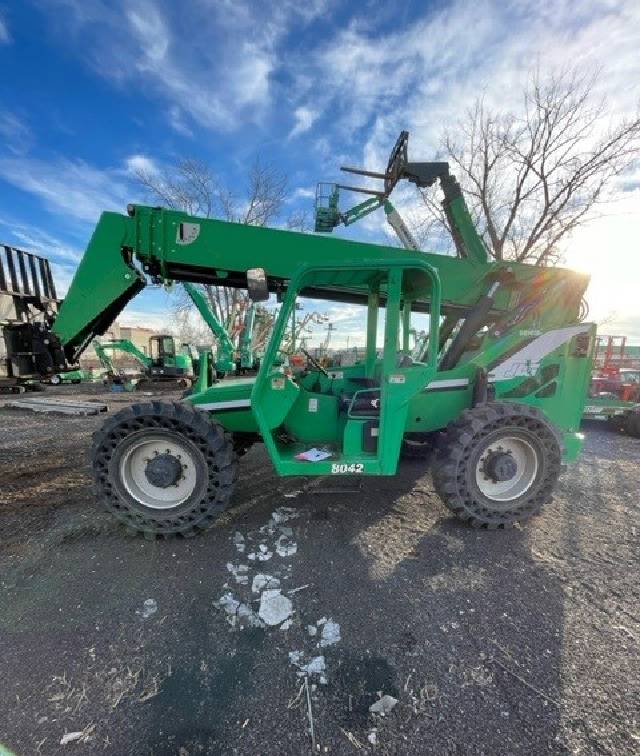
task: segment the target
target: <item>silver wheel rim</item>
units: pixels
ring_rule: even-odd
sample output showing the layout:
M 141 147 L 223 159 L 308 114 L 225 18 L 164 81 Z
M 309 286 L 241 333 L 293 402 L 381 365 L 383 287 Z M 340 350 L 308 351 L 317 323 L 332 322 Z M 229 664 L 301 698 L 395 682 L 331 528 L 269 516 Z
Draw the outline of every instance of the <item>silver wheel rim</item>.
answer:
M 50 383 L 53 385 L 58 385 L 61 383 L 61 379 L 59 375 L 53 375 L 50 379 Z
M 131 445 L 124 453 L 120 461 L 119 470 L 122 483 L 129 494 L 142 505 L 154 509 L 163 510 L 175 508 L 188 499 L 196 487 L 197 477 L 195 462 L 192 453 L 186 445 L 178 441 L 169 440 L 163 436 L 148 435 Z M 146 467 L 150 459 L 161 454 L 171 454 L 182 463 L 182 476 L 176 483 L 165 488 L 153 485 L 148 479 L 145 473 Z
M 491 500 L 505 502 L 514 500 L 521 496 L 529 490 L 535 481 L 538 471 L 538 456 L 533 446 L 523 438 L 512 436 L 505 436 L 489 444 L 483 451 L 476 465 L 475 478 L 477 487 L 483 495 Z M 516 465 L 516 471 L 513 477 L 505 481 L 494 481 L 485 473 L 485 462 L 491 452 L 509 453 Z

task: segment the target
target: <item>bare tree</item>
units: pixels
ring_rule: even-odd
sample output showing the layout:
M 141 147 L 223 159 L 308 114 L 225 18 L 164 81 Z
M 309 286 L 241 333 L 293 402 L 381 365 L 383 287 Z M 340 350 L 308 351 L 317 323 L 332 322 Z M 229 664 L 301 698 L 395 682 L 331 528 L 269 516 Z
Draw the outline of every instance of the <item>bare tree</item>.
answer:
M 444 131 L 442 147 L 469 200 L 470 212 L 480 228 L 490 255 L 497 260 L 510 259 L 544 265 L 557 263 L 560 257 L 560 242 L 589 218 L 594 208 L 606 198 L 616 178 L 640 155 L 640 116 L 615 122 L 610 119 L 605 100 L 595 100 L 593 94 L 598 74 L 584 74 L 569 70 L 542 79 L 537 71 L 531 75 L 524 93 L 522 113 L 492 111 L 480 97 L 455 131 Z M 428 212 L 427 222 L 449 230 L 440 204 L 431 193 L 424 191 L 423 196 Z
M 156 201 L 170 208 L 183 210 L 190 214 L 209 218 L 213 217 L 248 225 L 263 226 L 275 223 L 280 215 L 286 198 L 287 186 L 286 176 L 276 167 L 256 158 L 250 167 L 245 194 L 239 197 L 218 181 L 209 167 L 203 162 L 193 159 L 180 160 L 177 165 L 158 172 L 142 169 L 136 171 L 136 177 Z M 204 289 L 210 306 L 212 310 L 234 340 L 243 329 L 245 316 L 250 304 L 247 294 L 241 290 L 222 286 L 206 285 Z M 188 320 L 178 314 L 191 308 L 191 303 L 185 295 L 178 303 L 176 318 L 178 327 L 186 332 Z
M 256 226 L 274 225 L 280 217 L 286 200 L 287 182 L 285 175 L 277 168 L 256 158 L 250 168 L 245 192 L 239 197 L 218 181 L 208 166 L 200 161 L 192 159 L 180 160 L 177 165 L 159 172 L 139 169 L 135 176 L 155 200 L 170 208 L 181 209 L 192 215 L 220 218 L 232 222 Z M 204 290 L 210 307 L 236 344 L 245 326 L 246 315 L 251 303 L 245 290 L 205 284 Z M 186 292 L 176 305 L 175 320 L 176 330 L 183 341 L 191 343 L 205 343 L 212 338 L 207 329 L 195 324 L 189 317 L 193 309 Z M 257 305 L 252 342 L 254 349 L 263 351 L 270 336 L 277 312 L 263 305 Z M 284 219 L 284 224 L 288 230 L 307 232 L 311 226 L 307 210 L 295 210 Z M 306 314 L 296 328 L 305 329 L 311 322 L 319 322 L 320 315 L 314 312 Z M 291 342 L 291 334 L 285 334 L 284 347 Z

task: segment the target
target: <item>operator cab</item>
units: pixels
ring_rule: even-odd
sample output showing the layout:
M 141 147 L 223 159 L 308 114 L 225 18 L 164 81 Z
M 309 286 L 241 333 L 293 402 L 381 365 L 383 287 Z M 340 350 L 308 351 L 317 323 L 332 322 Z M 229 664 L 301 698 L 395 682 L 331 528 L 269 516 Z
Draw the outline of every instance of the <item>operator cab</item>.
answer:
M 368 474 L 391 474 L 395 472 L 411 397 L 435 375 L 440 317 L 440 282 L 436 271 L 424 260 L 399 256 L 374 265 L 368 263 L 346 262 L 342 265 L 305 267 L 291 280 L 252 393 L 251 406 L 263 438 L 280 474 L 308 474 L 310 462 L 318 473 L 357 472 Z M 307 370 L 293 371 L 276 367 L 275 360 L 288 334 L 298 298 L 317 298 L 360 305 L 362 314 L 361 329 L 366 339 L 360 355 L 349 365 L 329 367 L 323 359 L 324 355 L 313 356 L 308 350 L 297 347 L 307 358 Z M 421 312 L 430 312 L 430 347 L 423 363 L 412 360 L 409 338 L 412 306 Z M 309 454 L 314 455 L 320 449 L 321 459 L 309 460 Z
M 153 366 L 162 366 L 166 363 L 167 359 L 172 360 L 176 353 L 174 336 L 163 334 L 151 336 L 149 342 L 149 355 L 152 361 Z

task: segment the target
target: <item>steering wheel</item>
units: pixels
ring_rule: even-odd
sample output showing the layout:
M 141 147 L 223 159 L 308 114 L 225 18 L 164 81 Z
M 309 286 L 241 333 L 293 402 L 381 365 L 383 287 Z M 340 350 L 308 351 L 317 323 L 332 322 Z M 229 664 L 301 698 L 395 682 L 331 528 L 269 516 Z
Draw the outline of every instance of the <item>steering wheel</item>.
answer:
M 315 358 L 310 355 L 306 349 L 301 348 L 300 350 L 307 358 L 311 364 L 315 367 L 327 377 L 329 377 L 329 373 Z

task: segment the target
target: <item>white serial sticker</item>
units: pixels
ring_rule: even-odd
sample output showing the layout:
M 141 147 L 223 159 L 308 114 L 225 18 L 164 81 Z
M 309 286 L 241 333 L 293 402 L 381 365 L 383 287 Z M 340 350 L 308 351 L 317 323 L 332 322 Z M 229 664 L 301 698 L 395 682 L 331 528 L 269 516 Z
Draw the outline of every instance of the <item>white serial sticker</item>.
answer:
M 338 380 L 342 380 L 344 376 L 343 372 L 341 371 L 329 371 L 329 376 L 331 379 Z
M 331 474 L 360 474 L 364 472 L 364 464 L 360 463 L 345 464 L 333 463 L 331 466 Z
M 285 385 L 285 381 L 284 378 L 272 378 L 271 383 L 271 385 L 272 389 L 277 390 L 284 390 Z
M 392 384 L 404 384 L 406 379 L 404 374 L 391 374 L 389 377 L 389 383 Z
M 316 398 L 310 398 L 308 402 L 308 411 L 311 413 L 316 413 L 318 410 L 318 399 Z

